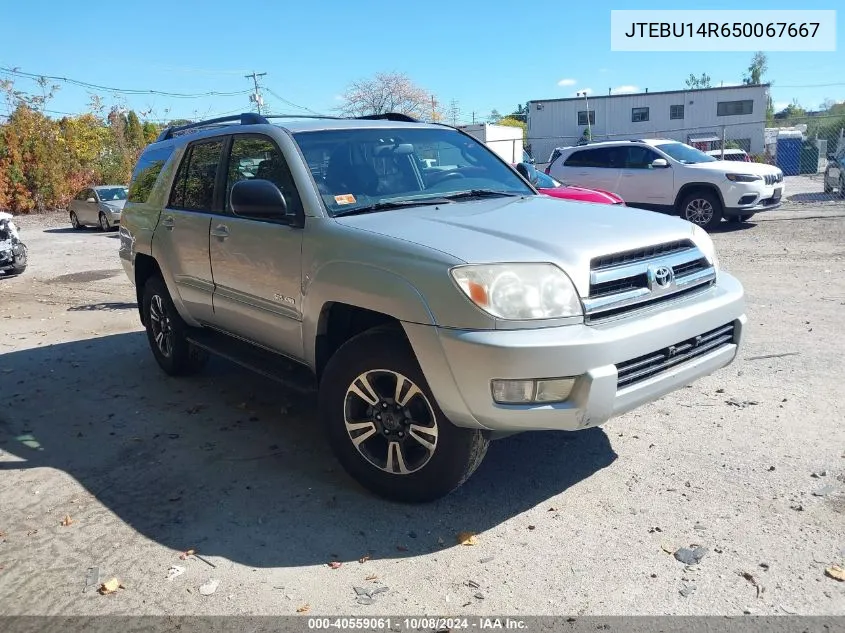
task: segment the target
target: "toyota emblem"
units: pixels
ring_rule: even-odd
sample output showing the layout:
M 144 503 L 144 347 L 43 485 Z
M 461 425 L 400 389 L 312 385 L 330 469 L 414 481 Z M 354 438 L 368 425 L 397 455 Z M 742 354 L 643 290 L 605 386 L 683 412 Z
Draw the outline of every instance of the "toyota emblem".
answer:
M 672 284 L 674 277 L 672 269 L 667 266 L 661 266 L 648 271 L 652 274 L 650 276 L 653 283 L 652 285 L 663 289 L 667 288 Z

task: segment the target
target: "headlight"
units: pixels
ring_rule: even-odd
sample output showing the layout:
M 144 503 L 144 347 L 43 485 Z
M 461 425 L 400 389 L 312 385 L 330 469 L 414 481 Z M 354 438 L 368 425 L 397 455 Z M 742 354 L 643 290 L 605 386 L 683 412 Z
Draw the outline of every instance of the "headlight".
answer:
M 703 253 L 712 266 L 716 269 L 720 268 L 718 258 L 713 241 L 709 234 L 704 229 L 697 225 L 693 225 L 693 236 L 695 244 Z
M 576 290 L 571 280 L 561 269 L 551 263 L 513 263 L 509 264 L 470 265 L 453 268 L 450 272 L 457 285 L 474 304 L 492 316 L 503 319 L 515 320 L 548 319 L 583 315 L 582 307 Z
M 733 182 L 754 182 L 762 179 L 762 177 L 758 175 L 750 174 L 726 174 L 727 179 Z

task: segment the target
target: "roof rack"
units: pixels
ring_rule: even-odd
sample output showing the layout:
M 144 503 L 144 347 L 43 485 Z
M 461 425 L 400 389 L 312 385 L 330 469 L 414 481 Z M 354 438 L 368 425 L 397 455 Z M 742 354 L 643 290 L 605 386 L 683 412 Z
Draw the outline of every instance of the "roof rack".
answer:
M 261 115 L 254 113 L 242 113 L 242 114 L 216 118 L 178 126 L 173 126 L 165 128 L 161 133 L 157 139 L 158 142 L 173 138 L 175 134 L 185 131 L 225 123 L 238 122 L 242 125 L 263 124 L 270 123 L 267 119 Z
M 385 113 L 381 114 L 374 114 L 355 117 L 356 119 L 363 120 L 383 120 L 401 122 L 421 122 L 417 119 L 400 113 Z

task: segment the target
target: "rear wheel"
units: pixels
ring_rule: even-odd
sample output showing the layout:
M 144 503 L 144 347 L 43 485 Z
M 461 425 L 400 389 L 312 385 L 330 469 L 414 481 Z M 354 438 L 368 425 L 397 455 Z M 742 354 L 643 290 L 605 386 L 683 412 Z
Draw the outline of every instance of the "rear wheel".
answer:
M 147 337 L 154 356 L 160 367 L 169 375 L 185 375 L 195 373 L 201 369 L 208 359 L 208 354 L 188 342 L 187 335 L 189 328 L 182 319 L 172 302 L 165 284 L 160 277 L 151 277 L 144 285 L 142 308 L 144 312 Z
M 715 228 L 720 223 L 723 213 L 721 202 L 715 194 L 706 190 L 700 190 L 686 196 L 682 202 L 680 208 L 681 217 L 707 230 Z
M 82 228 L 82 226 L 78 219 L 77 214 L 72 210 L 69 215 L 70 215 L 70 221 L 73 229 L 78 230 Z
M 486 453 L 489 441 L 480 430 L 455 427 L 437 406 L 408 342 L 401 333 L 383 329 L 374 329 L 361 334 L 344 344 L 330 359 L 320 383 L 320 416 L 335 455 L 349 474 L 361 484 L 382 497 L 405 502 L 426 502 L 445 496 L 466 481 L 477 468 Z

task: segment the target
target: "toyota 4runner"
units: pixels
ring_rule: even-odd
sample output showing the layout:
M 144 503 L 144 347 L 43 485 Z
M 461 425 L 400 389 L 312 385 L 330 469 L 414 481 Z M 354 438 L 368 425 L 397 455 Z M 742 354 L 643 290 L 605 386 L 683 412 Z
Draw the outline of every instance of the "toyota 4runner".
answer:
M 450 493 L 478 467 L 491 440 L 526 430 L 586 430 L 726 366 L 735 358 L 746 318 L 741 283 L 720 269 L 712 241 L 705 231 L 687 221 L 620 206 L 574 203 L 542 196 L 515 170 L 477 140 L 453 128 L 391 114 L 354 119 L 273 117 L 246 114 L 166 130 L 144 151 L 134 171 L 120 226 L 120 259 L 136 288 L 140 317 L 156 360 L 167 374 L 198 372 L 211 352 L 289 384 L 319 391 L 319 416 L 338 460 L 357 481 L 382 496 L 407 501 L 431 500 Z

